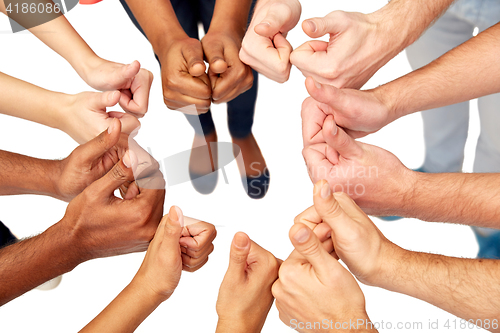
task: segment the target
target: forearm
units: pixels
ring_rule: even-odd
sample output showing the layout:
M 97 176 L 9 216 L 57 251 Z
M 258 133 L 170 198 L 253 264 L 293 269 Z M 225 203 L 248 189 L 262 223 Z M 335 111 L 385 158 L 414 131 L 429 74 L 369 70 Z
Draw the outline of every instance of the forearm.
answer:
M 33 194 L 47 195 L 57 197 L 56 185 L 56 181 L 59 171 L 59 161 L 47 160 L 38 159 L 0 150 L 0 195 Z
M 214 12 L 209 30 L 226 31 L 230 31 L 238 34 L 242 39 L 246 31 L 246 30 L 250 8 L 252 1 L 250 0 L 239 1 L 227 0 L 217 0 L 215 5 Z
M 476 174 L 454 173 L 432 174 L 412 172 L 410 178 L 403 181 L 408 187 L 404 202 L 393 201 L 396 205 L 389 211 L 395 215 L 418 218 L 422 220 L 436 222 L 447 222 L 494 228 L 500 228 L 500 205 L 497 200 L 500 196 L 500 174 Z M 393 205 L 387 201 L 386 205 Z
M 410 0 L 391 0 L 388 4 L 370 15 L 391 38 L 399 43 L 396 54 L 417 40 L 422 33 L 447 9 L 454 0 L 428 0 L 415 2 Z
M 145 290 L 144 286 L 136 283 L 133 280 L 99 315 L 79 332 L 115 332 L 119 333 L 132 332 L 163 302 Z
M 425 301 L 466 320 L 473 319 L 475 323 L 479 319 L 484 324 L 486 320 L 497 320 L 497 324 L 500 317 L 500 286 L 498 282 L 498 276 L 500 272 L 500 260 L 492 260 L 456 258 L 433 254 L 415 252 L 402 250 L 387 262 L 385 276 L 377 286 L 396 292 L 402 293 Z
M 175 12 L 169 0 L 151 0 L 146 2 L 139 0 L 126 0 L 127 3 L 153 47 L 155 54 L 160 56 L 164 47 L 165 47 L 174 39 L 187 36 L 177 19 Z
M 437 59 L 428 65 L 406 75 L 396 80 L 374 89 L 396 118 L 415 112 L 444 106 L 461 102 L 500 91 L 500 64 L 497 59 L 500 52 L 500 23 L 488 29 Z
M 49 91 L 18 79 L 12 77 L 0 72 L 0 88 L 3 92 L 0 95 L 0 113 L 32 121 L 54 128 L 59 128 L 62 116 L 61 111 L 71 98 L 69 95 Z
M 67 232 L 62 232 L 57 224 L 48 229 L 40 235 L 27 239 L 6 247 L 0 250 L 0 290 L 0 306 L 51 279 L 68 272 L 75 268 L 80 261 L 78 259 L 70 237 Z

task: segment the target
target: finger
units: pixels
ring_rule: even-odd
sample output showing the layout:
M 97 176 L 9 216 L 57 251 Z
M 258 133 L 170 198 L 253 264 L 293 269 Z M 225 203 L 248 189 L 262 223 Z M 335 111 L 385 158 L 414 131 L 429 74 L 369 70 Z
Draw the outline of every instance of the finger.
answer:
M 301 213 L 294 218 L 294 224 L 298 223 L 302 223 L 309 227 L 309 228 L 313 230 L 316 226 L 322 222 L 321 218 L 317 212 L 316 211 L 314 206 L 311 206 Z
M 349 102 L 342 90 L 335 87 L 331 85 L 326 84 L 322 84 L 316 80 L 310 77 L 306 78 L 306 88 L 312 98 L 321 103 L 327 104 L 335 110 L 340 112 L 347 109 Z
M 208 223 L 204 222 L 200 222 L 188 225 L 187 220 L 190 219 L 186 217 L 186 225 L 183 232 L 183 236 L 180 241 L 181 246 L 183 246 L 187 248 L 195 251 L 199 251 L 205 248 L 211 244 L 215 238 L 217 233 L 214 226 Z
M 140 128 L 140 121 L 134 116 L 126 113 L 114 111 L 110 111 L 109 113 L 108 111 L 108 116 L 112 118 L 116 118 L 120 120 L 121 125 L 121 129 L 123 133 L 130 134 Z
M 92 109 L 105 111 L 107 107 L 115 106 L 119 102 L 120 96 L 120 92 L 115 90 L 116 91 L 109 91 L 101 93 L 94 93 L 90 95 L 88 101 L 89 105 Z
M 208 246 L 201 250 L 197 251 L 192 250 L 181 246 L 181 252 L 185 254 L 193 259 L 198 259 L 203 258 L 207 256 L 211 253 L 212 253 L 215 247 L 211 242 Z
M 280 3 L 273 3 L 269 8 L 266 15 L 260 23 L 255 26 L 254 31 L 258 34 L 262 36 L 272 38 L 277 34 L 281 32 L 285 33 L 289 30 L 289 26 L 286 30 L 285 27 L 290 24 L 289 22 L 292 16 L 292 10 L 288 5 Z
M 164 250 L 168 253 L 172 255 L 181 255 L 180 247 L 178 241 L 181 235 L 183 226 L 183 214 L 180 208 L 176 206 L 172 206 L 170 209 L 168 214 L 163 217 L 159 225 L 153 240 L 154 244 L 157 237 L 162 240 L 162 250 Z
M 314 144 L 321 143 L 325 142 L 322 131 L 323 126 L 326 116 L 331 113 L 331 109 L 325 104 L 320 103 L 312 98 L 308 96 L 304 101 L 301 108 L 302 126 L 302 131 L 303 141 L 304 147 Z
M 330 227 L 327 223 L 320 223 L 313 228 L 309 228 L 316 234 L 323 247 L 328 253 L 332 255 L 337 259 L 339 259 L 334 252 L 334 247 L 333 242 L 331 236 L 332 229 Z M 297 250 L 293 250 L 291 254 L 289 255 L 288 259 L 305 259 Z
M 114 191 L 126 182 L 130 182 L 134 180 L 133 168 L 137 166 L 137 159 L 135 155 L 132 151 L 127 151 L 121 160 L 104 176 L 90 185 L 97 189 L 98 195 L 110 197 L 114 195 Z
M 204 266 L 208 261 L 209 257 L 205 258 L 203 262 L 200 263 L 193 267 L 190 267 L 183 264 L 182 270 L 188 272 L 194 272 L 198 270 Z
M 342 207 L 332 194 L 330 186 L 326 180 L 321 180 L 315 184 L 313 199 L 316 210 L 321 217 L 323 221 L 331 227 L 333 236 L 338 232 L 343 232 L 344 234 L 349 231 L 355 222 L 343 209 Z
M 113 119 L 110 123 L 108 129 L 104 131 L 99 135 L 93 139 L 79 147 L 81 151 L 81 160 L 86 164 L 91 164 L 100 158 L 114 146 L 118 142 L 120 138 L 121 128 L 121 124 L 119 120 Z
M 291 241 L 298 253 L 302 255 L 313 267 L 317 274 L 325 276 L 328 275 L 326 267 L 332 259 L 329 253 L 323 248 L 322 244 L 316 235 L 312 231 L 311 229 L 304 225 L 299 223 L 292 226 L 290 230 L 289 235 Z
M 309 37 L 314 38 L 318 38 L 323 36 L 327 34 L 335 35 L 340 34 L 347 28 L 348 21 L 342 17 L 340 11 L 336 11 L 331 13 L 325 17 L 321 18 L 313 18 L 305 20 L 302 25 L 303 30 Z
M 250 250 L 250 244 L 251 246 L 250 238 L 246 234 L 242 232 L 235 233 L 235 235 L 231 244 L 230 253 L 230 259 L 229 263 L 228 272 L 232 272 L 235 276 L 241 279 L 245 278 L 245 274 L 247 266 L 247 260 Z
M 235 98 L 251 88 L 253 84 L 253 76 L 250 67 L 244 65 L 244 70 L 242 71 L 233 67 L 217 78 L 214 82 L 212 97 L 213 101 L 218 104 L 227 102 Z
M 188 47 L 182 48 L 182 54 L 187 64 L 189 73 L 192 77 L 196 77 L 200 76 L 205 73 L 206 69 L 205 64 L 203 60 L 203 51 L 201 43 L 197 41 Z
M 141 64 L 136 60 L 132 62 L 132 63 L 122 67 L 121 70 L 121 77 L 125 80 L 131 79 L 139 72 Z
M 323 127 L 323 136 L 327 145 L 331 147 L 338 152 L 339 155 L 346 159 L 349 159 L 359 157 L 363 155 L 363 150 L 361 146 L 341 128 L 337 126 L 332 115 L 326 117 Z
M 149 96 L 152 83 L 154 78 L 152 73 L 142 68 L 137 75 L 133 79 L 130 89 L 121 91 L 121 95 L 119 103 L 122 108 L 127 112 L 131 113 L 137 117 L 142 117 L 147 112 L 148 108 Z
M 224 73 L 228 69 L 228 65 L 225 60 L 224 51 L 224 45 L 219 42 L 214 43 L 203 43 L 203 50 L 209 64 L 209 71 L 218 74 Z

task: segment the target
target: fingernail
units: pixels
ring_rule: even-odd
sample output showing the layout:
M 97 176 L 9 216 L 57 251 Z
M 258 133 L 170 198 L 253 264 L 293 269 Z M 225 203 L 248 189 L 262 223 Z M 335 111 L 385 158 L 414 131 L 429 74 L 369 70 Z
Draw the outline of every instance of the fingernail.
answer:
M 176 217 L 175 220 L 173 218 L 172 221 L 179 221 L 178 222 L 181 227 L 184 227 L 184 219 L 183 214 L 180 208 L 176 206 L 174 206 L 174 209 L 176 213 Z
M 117 120 L 113 119 L 110 126 L 108 128 L 108 134 L 111 134 L 114 130 L 116 126 L 116 121 Z
M 120 93 L 117 91 L 114 92 L 110 94 L 109 93 L 108 99 L 109 101 L 113 101 L 115 97 L 113 96 L 117 96 L 115 95 Z
M 245 249 L 248 245 L 248 238 L 246 237 L 235 237 L 234 239 L 234 243 L 235 247 L 239 248 L 240 249 Z
M 266 25 L 270 27 L 270 23 L 266 21 L 265 22 L 261 22 L 260 25 Z
M 313 79 L 315 86 L 317 89 L 321 89 L 322 87 L 321 83 L 320 83 L 317 81 Z
M 309 230 L 307 227 L 303 227 L 305 228 L 302 228 L 293 236 L 295 240 L 299 243 L 304 243 L 309 237 Z
M 331 193 L 331 191 L 330 186 L 328 182 L 325 182 L 322 187 L 321 190 L 321 197 L 325 199 L 329 197 Z
M 331 239 L 331 231 L 329 231 L 326 236 L 328 240 L 330 237 Z
M 332 127 L 332 132 L 331 130 L 332 135 L 336 135 L 338 131 L 338 129 L 337 125 L 333 119 L 332 117 L 331 121 Z
M 128 168 L 130 168 L 132 164 L 131 161 L 130 155 L 130 151 L 127 151 L 123 157 L 123 164 Z
M 314 21 L 306 21 L 307 25 L 308 24 L 311 31 L 312 32 L 316 32 L 317 28 L 317 27 Z

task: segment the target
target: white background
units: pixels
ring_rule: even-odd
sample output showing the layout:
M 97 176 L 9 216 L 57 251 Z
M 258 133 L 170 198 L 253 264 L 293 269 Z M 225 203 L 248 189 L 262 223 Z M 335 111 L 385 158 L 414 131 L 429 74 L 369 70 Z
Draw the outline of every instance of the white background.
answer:
M 300 107 L 307 94 L 304 85 L 304 78 L 297 69 L 293 69 L 290 80 L 281 85 L 261 76 L 254 131 L 272 175 L 270 191 L 263 200 L 251 200 L 243 191 L 236 164 L 232 162 L 226 168 L 230 185 L 225 184 L 220 174 L 217 189 L 209 196 L 198 195 L 189 182 L 167 189 L 165 207 L 175 204 L 181 207 L 186 215 L 205 220 L 219 226 L 214 252 L 205 267 L 193 274 L 183 273 L 180 285 L 172 297 L 162 305 L 139 327 L 138 332 L 214 332 L 217 319 L 215 305 L 219 286 L 227 267 L 229 244 L 235 232 L 244 231 L 260 245 L 284 259 L 292 249 L 287 235 L 293 218 L 312 203 L 312 188 L 301 153 L 302 148 Z M 53 291 L 31 291 L 0 308 L 0 324 L 3 332 L 76 332 L 100 312 L 130 281 L 142 261 L 144 253 L 97 260 L 82 264 L 73 271 L 64 275 L 61 285 Z M 149 43 L 132 24 L 118 1 L 108 0 L 92 6 L 78 6 L 67 15 L 70 22 L 99 56 L 113 61 L 129 63 L 136 59 L 155 76 L 150 98 L 150 107 L 137 140 L 144 148 L 149 147 L 159 160 L 191 147 L 193 132 L 183 115 L 167 109 L 163 104 L 160 71 Z M 28 32 L 12 34 L 7 18 L 2 16 L 0 20 L 0 71 L 51 90 L 73 93 L 91 90 L 65 61 Z M 464 226 L 427 223 L 411 219 L 385 223 L 374 217 L 374 222 L 390 240 L 407 249 L 464 257 L 475 257 L 477 247 L 471 230 Z M 0 149 L 42 158 L 57 159 L 65 157 L 76 147 L 76 143 L 62 132 L 36 124 L 2 115 L 0 119 Z M 0 218 L 20 238 L 39 233 L 62 218 L 67 204 L 51 198 L 26 195 L 0 198 Z M 422 322 L 426 332 L 429 320 L 439 320 L 441 329 L 445 321 L 454 317 L 422 301 L 376 288 L 361 286 L 365 293 L 368 312 L 373 322 Z M 420 114 L 414 114 L 399 120 L 364 140 L 393 152 L 410 168 L 420 167 L 424 152 Z M 337 9 L 370 13 L 386 4 L 385 0 L 331 1 L 303 1 L 302 19 L 324 15 Z M 389 81 L 408 72 L 410 68 L 403 52 L 380 70 L 366 86 L 370 88 Z M 478 134 L 477 112 L 473 111 L 469 141 L 467 145 L 465 171 L 471 171 L 474 149 Z M 225 105 L 212 108 L 220 141 L 230 141 L 226 123 Z M 263 332 L 289 332 L 273 306 Z M 309 38 L 301 31 L 300 24 L 289 35 L 290 42 L 296 48 Z

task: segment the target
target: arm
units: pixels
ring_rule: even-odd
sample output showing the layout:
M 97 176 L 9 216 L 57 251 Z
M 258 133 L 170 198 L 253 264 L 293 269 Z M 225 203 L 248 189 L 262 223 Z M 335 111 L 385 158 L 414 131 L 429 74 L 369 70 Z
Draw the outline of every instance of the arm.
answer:
M 37 38 L 69 62 L 81 78 L 92 88 L 103 91 L 120 90 L 121 94 L 119 101 L 123 109 L 138 117 L 142 117 L 147 112 L 150 87 L 154 76 L 149 71 L 140 68 L 140 64 L 136 61 L 128 65 L 120 64 L 105 60 L 97 56 L 68 21 L 64 15 L 53 14 L 54 17 L 46 17 L 48 21 L 29 29 Z M 6 14 L 4 1 L 0 0 L 0 11 Z M 21 22 L 24 16 L 19 14 Z M 58 33 L 47 33 L 48 31 Z
M 189 38 L 182 28 L 176 17 L 175 13 L 170 1 L 158 0 L 147 1 L 133 0 L 127 0 L 128 5 L 145 33 L 161 63 L 164 102 L 169 109 L 178 110 L 190 114 L 206 113 L 210 108 L 212 91 L 209 78 L 205 71 L 204 57 L 201 43 L 197 39 Z
M 182 231 L 184 218 L 179 208 L 172 206 L 168 215 L 164 216 L 149 247 L 143 262 L 136 275 L 128 286 L 94 319 L 79 332 L 133 332 L 159 305 L 170 297 L 177 286 L 181 276 L 182 266 L 181 252 L 179 241 Z
M 28 120 L 62 130 L 78 142 L 82 144 L 92 139 L 111 125 L 113 118 L 119 118 L 122 124 L 122 128 L 125 133 L 132 133 L 140 124 L 136 117 L 122 112 L 106 112 L 106 108 L 116 105 L 120 99 L 120 94 L 116 91 L 103 93 L 87 92 L 71 95 L 49 91 L 0 72 L 0 89 L 4 92 L 0 97 L 0 113 Z
M 500 227 L 498 219 L 500 212 L 500 206 L 492 203 L 492 199 L 500 195 L 500 174 L 426 174 L 409 170 L 392 153 L 375 146 L 356 141 L 336 124 L 332 116 L 318 112 L 313 114 L 309 112 L 308 102 L 304 102 L 307 110 L 302 113 L 303 120 L 304 156 L 313 183 L 326 178 L 334 192 L 344 192 L 351 196 L 366 213 L 378 216 L 394 215 L 417 218 L 428 221 L 439 221 L 495 228 Z
M 120 134 L 120 123 L 116 120 L 110 127 L 109 131 L 105 131 L 89 142 L 76 148 L 68 157 L 62 160 L 46 160 L 34 158 L 0 150 L 0 195 L 35 194 L 51 196 L 62 200 L 69 201 L 82 192 L 87 186 L 107 173 L 119 159 L 123 156 L 128 145 L 127 136 Z
M 500 75 L 500 66 L 496 56 L 500 51 L 500 24 L 496 24 L 427 65 L 400 78 L 371 90 L 362 91 L 351 89 L 338 89 L 332 86 L 322 84 L 309 77 L 306 81 L 306 88 L 316 102 L 310 111 L 317 107 L 321 109 L 323 113 L 333 115 L 338 124 L 347 129 L 348 133 L 354 137 L 359 137 L 376 131 L 393 121 L 403 116 L 416 112 L 461 102 L 500 91 L 500 85 L 497 79 Z
M 320 83 L 333 85 L 339 88 L 346 87 L 360 89 L 374 73 L 405 48 L 413 43 L 424 31 L 451 4 L 453 0 L 429 0 L 417 2 L 405 0 L 392 0 L 382 8 L 370 14 L 335 11 L 322 18 L 313 18 L 304 21 L 302 26 L 305 33 L 313 38 L 319 38 L 326 34 L 330 35 L 329 42 L 315 40 L 307 42 L 295 50 L 291 55 L 291 63 L 300 69 L 306 77 L 310 76 Z
M 426 301 L 464 319 L 482 320 L 482 327 L 494 331 L 500 331 L 498 324 L 500 313 L 500 288 L 497 282 L 497 277 L 500 270 L 500 262 L 496 260 L 454 258 L 445 256 L 407 251 L 389 241 L 358 206 L 344 193 L 331 193 L 327 182 L 322 181 L 315 184 L 314 199 L 314 212 L 308 212 L 307 220 L 311 223 L 326 223 L 331 227 L 333 244 L 337 254 L 346 264 L 354 275 L 363 283 L 406 294 Z M 496 327 L 491 325 L 494 318 L 498 321 Z M 487 319 L 490 321 L 490 327 L 484 325 Z

